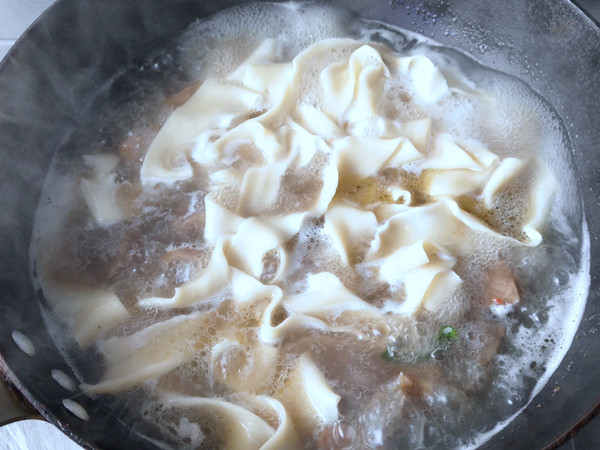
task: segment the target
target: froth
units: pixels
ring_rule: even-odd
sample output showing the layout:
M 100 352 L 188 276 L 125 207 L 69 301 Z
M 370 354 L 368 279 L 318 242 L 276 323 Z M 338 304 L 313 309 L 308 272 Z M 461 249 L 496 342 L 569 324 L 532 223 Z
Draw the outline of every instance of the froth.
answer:
M 574 193 L 562 128 L 550 107 L 521 82 L 473 64 L 468 73 L 476 83 L 462 78 L 466 63 L 455 65 L 444 49 L 410 33 L 359 21 L 331 7 L 297 3 L 261 4 L 233 8 L 197 23 L 184 37 L 184 68 L 191 79 L 222 78 L 236 68 L 266 37 L 278 38 L 278 60 L 288 61 L 307 46 L 322 39 L 352 35 L 358 29 L 363 40 L 376 40 L 402 52 L 409 41 L 413 52 L 425 53 L 441 64 L 443 73 L 458 81 L 455 85 L 469 95 L 451 95 L 441 102 L 424 107 L 416 103 L 401 82 L 388 84 L 379 107 L 390 120 L 413 120 L 428 116 L 436 123 L 434 133 L 447 132 L 458 138 L 475 139 L 501 157 L 538 155 L 552 166 L 557 176 L 567 180 L 559 192 L 552 213 L 554 263 L 531 262 L 541 250 L 520 251 L 514 242 L 473 233 L 468 244 L 478 250 L 471 258 L 458 260 L 455 270 L 467 283 L 452 295 L 439 311 L 417 318 L 412 316 L 371 326 L 352 322 L 361 328 L 356 340 L 376 348 L 375 359 L 380 363 L 381 345 L 398 348 L 412 363 L 432 352 L 440 326 L 461 323 L 460 335 L 470 361 L 477 361 L 477 352 L 498 337 L 476 324 L 478 317 L 467 306 L 482 301 L 477 289 L 485 285 L 485 270 L 501 257 L 516 267 L 516 275 L 528 300 L 513 310 L 490 312 L 490 316 L 505 314 L 512 353 L 502 351 L 497 359 L 494 401 L 513 402 L 502 411 L 508 415 L 539 390 L 561 360 L 572 339 L 583 310 L 589 278 L 585 264 L 589 262 L 589 242 L 585 240 L 582 260 L 569 259 L 568 254 L 578 250 L 580 235 L 587 239 L 587 230 L 574 229 L 564 217 Z M 190 309 L 207 313 L 205 321 L 177 344 L 178 350 L 193 353 L 198 342 L 216 342 L 225 322 L 238 331 L 225 337 L 234 342 L 217 361 L 216 373 L 206 349 L 180 368 L 173 376 L 161 381 L 164 390 L 177 390 L 192 395 L 219 395 L 227 390 L 222 386 L 237 382 L 235 373 L 241 360 L 255 357 L 246 342 L 257 340 L 256 332 L 241 324 L 255 323 L 265 307 L 264 303 L 247 309 L 236 307 L 227 288 Z M 332 272 L 361 298 L 381 303 L 398 292 L 367 282 L 369 270 L 352 274 L 333 250 L 323 228 L 323 218 L 310 218 L 285 248 L 291 253 L 285 281 L 280 283 L 292 295 L 307 290 L 306 279 L 309 273 Z M 143 416 L 165 429 L 180 445 L 194 448 L 222 433 L 213 420 L 179 415 L 160 401 L 146 404 Z M 397 399 L 374 399 L 370 410 L 354 417 L 360 425 L 363 442 L 376 443 L 395 431 L 390 428 L 406 399 L 396 391 Z M 424 398 L 439 416 L 425 417 L 431 409 L 408 411 L 418 418 L 409 426 L 422 427 L 409 436 L 415 446 L 421 445 L 425 423 L 443 426 L 446 421 L 456 422 L 450 429 L 461 429 L 448 399 L 461 397 L 449 387 L 443 392 Z M 293 349 L 269 372 L 270 394 L 285 389 L 301 349 L 307 348 L 326 360 L 328 356 L 321 345 L 312 343 L 313 335 L 308 335 L 305 342 L 284 342 Z M 503 208 L 486 218 L 506 234 L 521 239 L 514 223 L 523 223 L 521 199 L 528 186 L 504 194 Z M 304 102 L 319 108 L 319 97 L 314 90 L 321 69 L 348 56 L 353 47 L 337 48 L 315 65 L 298 87 Z M 177 263 L 168 276 L 154 278 L 146 293 L 162 292 L 191 278 L 206 262 L 208 255 L 198 264 Z M 480 394 L 488 385 L 491 370 L 482 364 L 457 364 L 460 370 L 452 376 L 472 380 L 465 389 Z M 157 309 L 149 312 L 147 319 L 128 323 L 115 333 L 123 337 L 168 316 Z M 47 223 L 63 218 L 49 202 L 38 209 L 36 228 L 38 238 Z M 333 386 L 362 400 L 371 387 L 359 382 L 337 385 Z M 46 187 L 52 198 L 73 199 L 62 191 L 59 177 L 50 177 Z M 207 251 L 199 242 L 185 240 L 167 248 L 171 250 L 188 249 Z M 302 199 L 286 192 L 278 202 L 299 209 Z M 218 202 L 235 209 L 236 195 L 225 191 Z M 189 204 L 186 214 L 204 213 L 197 195 Z M 552 287 L 540 288 L 539 284 L 553 277 L 559 279 Z M 357 352 L 352 357 L 362 358 L 367 366 L 371 356 Z M 459 357 L 444 349 L 439 359 Z M 320 173 L 318 164 L 306 168 L 314 175 Z M 71 181 L 63 184 L 68 192 L 76 192 Z M 477 446 L 489 438 L 488 434 L 477 439 Z M 561 271 L 576 272 L 566 279 Z M 143 249 L 151 247 L 151 242 L 143 241 Z M 67 211 L 69 200 L 59 208 Z M 278 265 L 276 257 L 266 263 Z M 134 250 L 127 257 L 138 258 Z M 435 326 L 424 328 L 426 320 Z M 172 214 L 159 212 L 157 218 Z M 157 386 L 148 383 L 150 392 Z
M 200 21 L 189 31 L 188 36 L 184 41 L 186 45 L 186 52 L 190 57 L 187 68 L 192 74 L 199 72 L 198 76 L 209 74 L 213 76 L 223 76 L 229 73 L 235 68 L 263 41 L 268 38 L 278 38 L 281 61 L 289 60 L 303 49 L 313 43 L 326 38 L 348 36 L 348 17 L 336 10 L 331 6 L 318 6 L 312 3 L 290 3 L 272 4 L 257 3 L 233 8 Z

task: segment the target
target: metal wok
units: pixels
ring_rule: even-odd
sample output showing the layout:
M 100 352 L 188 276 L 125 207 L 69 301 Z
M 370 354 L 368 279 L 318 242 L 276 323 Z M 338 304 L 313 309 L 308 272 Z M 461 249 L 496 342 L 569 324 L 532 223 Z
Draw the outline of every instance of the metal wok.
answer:
M 30 274 L 29 251 L 34 215 L 51 158 L 56 151 L 78 154 L 85 144 L 102 138 L 105 131 L 98 128 L 113 111 L 128 101 L 130 93 L 162 81 L 151 71 L 139 70 L 156 51 L 169 43 L 197 19 L 240 2 L 235 1 L 153 0 L 136 1 L 108 0 L 59 0 L 20 40 L 0 66 L 0 318 L 0 361 L 7 380 L 36 411 L 84 446 L 91 448 L 156 448 L 157 432 L 141 421 L 132 421 L 106 400 L 93 401 L 80 392 L 68 392 L 49 376 L 54 368 L 73 374 L 47 332 Z M 346 7 L 366 18 L 379 20 L 424 34 L 467 53 L 484 64 L 520 77 L 551 103 L 564 121 L 573 149 L 573 161 L 585 210 L 572 215 L 573 222 L 587 220 L 591 238 L 591 283 L 585 314 L 570 350 L 544 389 L 515 420 L 484 445 L 488 448 L 532 449 L 557 445 L 574 426 L 599 408 L 600 400 L 600 351 L 597 334 L 600 317 L 600 159 L 598 155 L 600 136 L 600 28 L 574 5 L 566 0 L 437 0 L 424 3 L 408 1 L 332 0 L 332 4 Z M 15 329 L 30 338 L 36 353 L 30 357 L 16 346 L 12 336 Z M 89 420 L 80 419 L 64 408 L 63 399 L 78 401 L 89 414 Z

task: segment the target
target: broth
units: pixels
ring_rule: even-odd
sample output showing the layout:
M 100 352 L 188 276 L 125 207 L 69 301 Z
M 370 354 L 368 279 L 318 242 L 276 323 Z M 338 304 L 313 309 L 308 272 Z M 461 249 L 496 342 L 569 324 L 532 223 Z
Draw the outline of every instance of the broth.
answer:
M 33 257 L 40 285 L 55 317 L 49 319 L 88 395 L 102 395 L 161 430 L 161 445 L 193 448 L 283 446 L 334 448 L 442 448 L 480 445 L 493 430 L 527 404 L 569 346 L 584 305 L 582 251 L 586 230 L 572 229 L 564 215 L 573 199 L 573 175 L 568 170 L 568 139 L 551 107 L 524 84 L 416 35 L 316 5 L 289 3 L 240 6 L 195 24 L 182 39 L 179 64 L 189 87 L 179 95 L 141 100 L 130 108 L 140 119 L 115 149 L 88 148 L 75 170 L 65 171 L 59 153 L 42 195 L 52 200 L 38 207 Z M 190 133 L 181 145 L 171 144 Z

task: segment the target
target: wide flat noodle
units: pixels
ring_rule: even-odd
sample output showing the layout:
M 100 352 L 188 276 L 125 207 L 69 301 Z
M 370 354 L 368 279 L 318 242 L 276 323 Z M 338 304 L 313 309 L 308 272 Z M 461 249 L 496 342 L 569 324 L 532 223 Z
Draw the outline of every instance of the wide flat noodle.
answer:
M 266 163 L 271 163 L 282 157 L 285 157 L 285 147 L 282 141 L 285 137 L 262 125 L 258 119 L 250 119 L 228 131 L 222 131 L 217 137 L 213 134 L 214 130 L 210 129 L 200 135 L 202 137 L 196 139 L 191 155 L 195 161 L 208 167 L 234 166 L 244 160 L 244 158 L 248 159 L 248 155 L 243 155 L 240 150 L 247 150 L 246 145 L 255 151 L 254 160 L 246 161 L 253 166 L 258 165 L 262 166 Z M 213 142 L 209 140 L 214 137 L 218 138 Z
M 278 398 L 285 407 L 293 420 L 295 425 L 305 433 L 309 433 L 322 428 L 326 425 L 332 425 L 339 419 L 338 404 L 341 398 L 332 390 L 323 374 L 307 352 L 300 355 L 288 382 Z
M 297 109 L 297 114 L 299 118 L 299 124 L 309 132 L 313 134 L 329 141 L 339 138 L 343 136 L 343 132 L 334 119 L 333 119 L 319 109 L 307 104 L 301 104 Z
M 427 114 L 452 96 L 481 95 L 448 78 L 426 56 L 398 56 L 380 44 L 334 39 L 317 42 L 289 61 L 281 61 L 282 43 L 268 38 L 234 71 L 220 80 L 209 79 L 167 120 L 146 152 L 140 174 L 142 189 L 187 188 L 191 177 L 201 177 L 204 212 L 204 230 L 196 237 L 212 252 L 206 267 L 198 268 L 197 277 L 175 287 L 172 298 L 140 298 L 137 307 L 207 309 L 160 322 L 126 336 L 113 337 L 98 343 L 107 368 L 100 382 L 81 386 L 89 394 L 123 391 L 159 377 L 162 390 L 176 369 L 203 355 L 210 387 L 226 393 L 224 398 L 191 397 L 170 393 L 165 396 L 171 408 L 194 410 L 202 416 L 219 415 L 226 430 L 226 448 L 296 448 L 299 436 L 309 436 L 339 420 L 339 397 L 311 356 L 302 349 L 282 387 L 273 394 L 268 383 L 279 376 L 285 355 L 281 349 L 307 334 L 358 337 L 360 324 L 379 324 L 427 311 L 438 312 L 452 296 L 462 295 L 463 282 L 457 261 L 481 250 L 482 242 L 502 241 L 514 245 L 538 245 L 557 181 L 541 161 L 500 157 L 479 142 L 445 133 Z M 91 293 L 84 302 L 75 291 L 57 294 L 61 286 L 43 287 L 54 310 L 75 320 L 74 336 L 82 347 L 131 316 L 111 292 Z M 120 198 L 113 172 L 119 161 L 117 155 L 97 155 L 86 159 L 92 174 L 81 182 L 83 196 L 94 220 L 100 224 L 124 221 L 132 212 Z M 523 243 L 503 234 L 482 220 L 531 166 L 538 169 L 534 182 L 524 183 Z M 363 276 L 377 288 L 378 302 L 369 303 L 341 281 Z M 302 238 L 310 226 L 317 263 L 308 271 L 298 253 Z M 414 111 L 403 115 L 388 105 L 390 89 L 400 89 Z M 329 246 L 322 256 L 319 238 Z M 226 320 L 228 308 L 238 315 Z M 298 293 L 298 282 L 307 286 Z
M 249 392 L 254 393 L 263 392 L 269 388 L 272 381 L 272 375 L 277 362 L 278 350 L 273 346 L 261 343 L 251 346 L 245 343 L 241 343 L 239 339 L 229 337 L 218 341 L 212 348 L 210 354 L 210 367 L 212 371 L 212 379 L 236 392 Z
M 138 385 L 150 379 L 154 379 L 171 371 L 191 358 L 197 348 L 210 344 L 209 339 L 199 331 L 208 326 L 212 319 L 211 313 L 194 313 L 196 314 L 178 316 L 163 322 L 159 322 L 131 335 L 119 337 L 113 337 L 100 344 L 100 352 L 105 360 L 107 369 L 100 382 L 92 385 L 84 383 L 81 387 L 86 392 L 95 394 L 122 391 Z
M 263 259 L 266 253 L 280 246 L 297 234 L 306 215 L 304 212 L 286 216 L 278 217 L 252 218 L 243 223 L 236 234 L 231 240 L 225 254 L 230 265 L 239 269 L 256 278 L 260 277 L 263 271 Z
M 176 408 L 193 408 L 197 414 L 219 417 L 222 427 L 227 431 L 223 448 L 235 450 L 244 450 L 261 449 L 275 435 L 275 430 L 261 418 L 247 409 L 233 403 L 218 399 L 194 397 L 171 394 L 163 398 L 164 403 L 169 407 Z
M 424 171 L 423 178 L 427 193 L 435 197 L 456 197 L 476 191 L 490 175 L 492 169 L 498 158 L 495 154 L 483 147 L 471 142 L 460 145 L 450 135 L 442 134 L 436 140 L 433 154 L 426 160 L 419 162 Z
M 337 141 L 334 149 L 339 155 L 338 170 L 345 177 L 365 178 L 374 174 L 382 168 L 389 167 L 399 167 L 406 163 L 412 162 L 423 157 L 421 154 L 407 139 L 401 137 L 392 139 L 359 138 L 350 136 Z
M 384 312 L 364 301 L 353 292 L 344 286 L 336 276 L 327 272 L 315 274 L 307 277 L 308 287 L 304 292 L 291 296 L 278 295 L 273 297 L 262 317 L 259 332 L 259 337 L 262 342 L 276 344 L 285 338 L 310 329 L 328 332 L 337 332 L 355 334 L 359 332 L 351 325 L 337 323 L 336 319 L 344 313 L 351 316 L 355 315 L 369 318 L 373 320 L 379 320 Z M 285 318 L 279 321 L 275 320 L 285 311 Z
M 106 224 L 126 219 L 130 216 L 131 210 L 119 200 L 118 195 L 120 184 L 115 181 L 115 175 L 111 172 L 117 165 L 119 160 L 117 155 L 109 154 L 100 154 L 96 155 L 84 155 L 84 162 L 92 168 L 93 174 L 90 179 L 84 178 L 81 181 L 81 190 L 85 201 L 93 217 L 100 223 Z
M 351 205 L 338 202 L 332 203 L 329 209 L 325 215 L 324 230 L 327 235 L 330 239 L 333 247 L 340 256 L 344 265 L 351 265 L 356 263 L 366 247 L 375 234 L 378 224 L 375 216 L 372 212 L 357 208 Z
M 80 347 L 85 347 L 100 334 L 128 320 L 131 316 L 117 296 L 112 291 L 95 290 L 80 284 L 55 281 L 43 283 L 44 296 L 54 311 L 62 320 L 66 320 L 72 328 L 73 337 Z
M 523 160 L 509 157 L 503 160 L 501 164 L 495 169 L 486 184 L 482 194 L 485 206 L 489 209 L 493 206 L 493 202 L 494 198 L 499 191 L 516 177 L 524 169 L 527 164 L 527 162 Z
M 409 76 L 412 86 L 414 95 L 421 101 L 426 104 L 438 101 L 450 91 L 446 80 L 440 70 L 427 57 L 420 55 L 408 57 L 398 57 L 393 59 L 397 68 Z
M 186 396 L 170 392 L 161 397 L 162 402 L 169 408 L 182 409 L 192 408 L 194 413 L 211 417 L 218 415 L 224 422 L 224 428 L 228 431 L 222 444 L 223 448 L 232 449 L 249 449 L 272 450 L 283 448 L 292 450 L 302 448 L 293 421 L 280 401 L 266 396 L 239 395 L 246 407 L 225 400 Z M 270 425 L 273 421 L 275 426 Z
M 235 117 L 242 116 L 250 111 L 262 108 L 264 100 L 261 95 L 247 89 L 230 84 L 206 80 L 188 101 L 174 112 L 160 130 L 147 152 L 140 173 L 143 182 L 178 180 L 190 178 L 193 174 L 191 167 L 185 157 L 191 154 L 195 138 L 205 130 L 216 129 L 225 129 L 230 126 Z M 205 105 L 212 105 L 208 109 Z
M 529 194 L 529 208 L 527 222 L 523 227 L 523 231 L 529 239 L 528 245 L 538 245 L 542 240 L 541 232 L 547 220 L 551 206 L 552 199 L 557 188 L 557 181 L 551 170 L 546 165 L 538 165 L 538 172 Z
M 291 450 L 302 447 L 293 422 L 282 403 L 272 398 L 264 396 L 259 396 L 254 399 L 253 403 L 259 405 L 268 405 L 274 410 L 277 415 L 278 423 L 278 427 L 273 435 L 261 448 L 261 450 L 275 450 L 283 448 L 289 449 Z
M 403 295 L 402 302 L 388 301 L 383 309 L 400 314 L 413 314 L 421 305 L 430 310 L 435 310 L 462 284 L 462 280 L 452 269 L 456 260 L 449 251 L 438 245 L 434 241 L 420 240 L 412 244 L 400 247 L 390 254 L 379 259 L 372 253 L 364 266 L 374 266 L 381 281 L 385 282 L 394 287 L 402 289 Z
M 288 168 L 288 161 L 281 161 L 268 166 L 257 168 L 250 168 L 245 172 L 240 190 L 237 210 L 239 214 L 246 217 L 257 216 L 269 209 L 275 202 L 278 196 L 280 186 L 282 182 L 282 178 Z
M 224 325 L 215 328 L 213 333 L 207 333 L 207 329 L 212 326 L 219 312 L 214 310 L 176 316 L 171 319 L 153 324 L 131 335 L 113 337 L 100 343 L 99 349 L 105 360 L 107 369 L 101 381 L 95 385 L 84 384 L 83 389 L 90 393 L 101 393 L 125 390 L 149 380 L 164 375 L 188 361 L 196 354 L 206 349 L 214 349 L 214 346 L 224 342 L 239 343 L 234 327 Z M 231 269 L 229 284 L 231 289 L 227 296 L 237 306 L 234 314 L 243 315 L 245 310 L 260 302 L 275 302 L 281 299 L 283 293 L 279 287 L 266 285 L 238 270 Z M 273 367 L 266 363 L 274 358 L 273 350 L 259 343 L 253 350 L 257 367 L 252 366 L 248 370 L 256 372 L 261 366 L 266 372 Z
M 377 104 L 383 90 L 384 78 L 389 78 L 390 74 L 379 53 L 372 47 L 365 45 L 357 49 L 350 57 L 348 63 L 332 64 L 321 73 L 320 79 L 323 95 L 322 110 L 336 121 L 343 117 L 350 122 L 357 122 L 377 115 Z
M 400 248 L 422 240 L 431 241 L 447 249 L 452 255 L 465 256 L 470 255 L 476 245 L 474 233 L 494 239 L 515 241 L 494 231 L 476 217 L 460 209 L 454 200 L 444 200 L 428 205 L 403 209 L 389 219 L 378 231 L 369 251 L 369 258 L 374 259 L 387 257 Z
M 344 286 L 336 276 L 327 272 L 323 272 L 308 277 L 308 288 L 305 292 L 293 296 L 285 297 L 282 302 L 283 307 L 291 314 L 301 314 L 311 316 L 325 321 L 338 316 L 343 312 L 350 311 L 365 311 L 378 314 L 377 309 L 363 300 Z
M 293 106 L 293 101 L 296 94 L 296 86 L 297 68 L 291 63 L 277 63 L 277 56 L 279 52 L 279 42 L 273 39 L 265 39 L 246 61 L 228 77 L 228 80 L 241 82 L 246 88 L 261 93 L 268 100 L 269 108 L 265 113 L 262 118 L 267 124 L 271 118 L 276 121 L 278 116 Z
M 198 278 L 175 288 L 175 295 L 169 298 L 155 297 L 141 299 L 138 303 L 140 307 L 165 307 L 169 308 L 184 307 L 206 299 L 225 287 L 229 282 L 230 269 L 224 252 L 229 248 L 230 244 L 227 240 L 221 240 L 213 249 L 210 260 L 206 268 L 202 272 Z
M 210 194 L 205 197 L 205 221 L 204 238 L 209 242 L 215 244 L 222 238 L 235 235 L 242 224 L 247 220 L 224 207 L 214 200 L 214 195 Z
M 326 331 L 333 331 L 334 327 L 322 320 L 305 314 L 293 314 L 288 316 L 281 322 L 276 321 L 278 317 L 284 309 L 282 303 L 282 296 L 277 296 L 270 302 L 262 316 L 258 334 L 259 338 L 262 342 L 274 344 L 279 343 L 284 336 L 300 331 L 305 331 L 311 329 Z

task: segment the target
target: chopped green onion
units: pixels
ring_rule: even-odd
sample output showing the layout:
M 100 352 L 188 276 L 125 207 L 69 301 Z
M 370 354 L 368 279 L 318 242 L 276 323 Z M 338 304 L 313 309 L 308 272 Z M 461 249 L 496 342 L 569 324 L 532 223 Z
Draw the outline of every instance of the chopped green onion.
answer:
M 444 358 L 445 356 L 445 352 L 457 338 L 457 331 L 451 326 L 445 326 L 440 329 L 435 347 L 421 354 L 407 355 L 403 355 L 397 350 L 388 347 L 380 356 L 384 361 L 407 364 L 416 364 L 431 359 L 444 359 L 434 357 L 433 352 L 440 350 L 444 352 Z
M 446 326 L 442 328 L 438 334 L 438 342 L 443 345 L 449 345 L 455 341 L 457 337 L 457 333 L 455 329 L 450 326 Z

